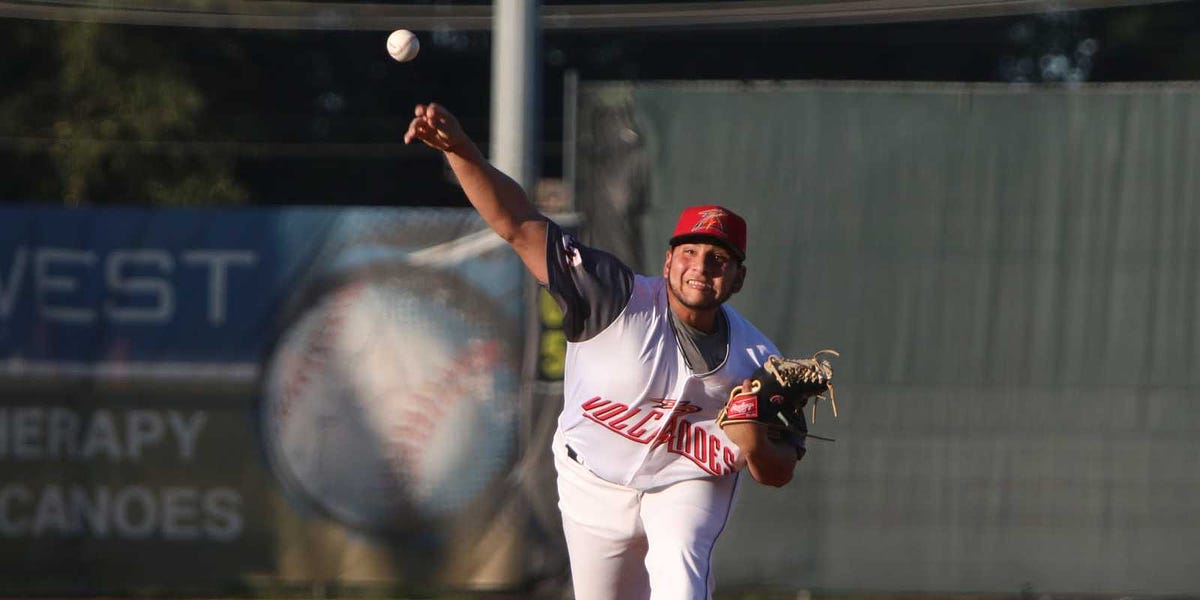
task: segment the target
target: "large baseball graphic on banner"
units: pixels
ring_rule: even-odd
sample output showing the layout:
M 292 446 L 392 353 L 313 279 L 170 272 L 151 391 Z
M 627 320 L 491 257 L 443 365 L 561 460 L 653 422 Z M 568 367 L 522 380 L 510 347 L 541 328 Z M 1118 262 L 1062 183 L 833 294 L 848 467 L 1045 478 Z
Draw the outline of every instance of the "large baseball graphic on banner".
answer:
M 463 508 L 505 471 L 512 453 L 518 368 L 511 327 L 485 296 L 449 272 L 404 264 L 340 277 L 311 293 L 278 339 L 264 373 L 263 434 L 271 464 L 290 496 L 344 524 L 367 532 L 396 533 Z

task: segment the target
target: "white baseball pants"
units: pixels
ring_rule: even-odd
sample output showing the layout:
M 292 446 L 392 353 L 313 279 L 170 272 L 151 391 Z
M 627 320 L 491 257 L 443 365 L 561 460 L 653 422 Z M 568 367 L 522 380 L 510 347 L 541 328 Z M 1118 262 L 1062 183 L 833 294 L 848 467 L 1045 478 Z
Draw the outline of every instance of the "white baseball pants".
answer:
M 555 454 L 559 503 L 569 555 L 575 600 L 709 600 L 715 584 L 711 571 L 712 550 L 732 511 L 739 475 L 684 481 L 651 491 L 640 491 L 604 481 L 560 451 Z

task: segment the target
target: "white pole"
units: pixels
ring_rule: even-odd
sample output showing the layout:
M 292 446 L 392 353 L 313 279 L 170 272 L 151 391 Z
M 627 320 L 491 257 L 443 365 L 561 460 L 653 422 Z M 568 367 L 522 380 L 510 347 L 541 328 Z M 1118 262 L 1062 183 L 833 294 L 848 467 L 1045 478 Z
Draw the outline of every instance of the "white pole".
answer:
M 569 69 L 564 72 L 563 141 L 562 159 L 563 181 L 566 193 L 567 206 L 563 207 L 565 212 L 574 212 L 576 205 L 576 147 L 578 131 L 577 127 L 578 111 L 578 90 L 579 80 L 578 71 L 574 69 Z
M 536 184 L 539 173 L 536 148 L 538 140 L 536 117 L 538 106 L 540 61 L 536 58 L 539 41 L 539 4 L 537 0 L 493 0 L 491 109 L 490 122 L 490 162 L 522 186 L 535 203 Z M 527 485 L 522 485 L 522 493 L 511 496 L 507 508 L 495 521 L 506 528 L 509 546 L 496 551 L 488 577 L 477 577 L 478 583 L 495 587 L 499 583 L 527 580 L 533 568 L 528 559 L 528 532 L 526 528 L 532 506 Z M 533 278 L 527 275 L 525 279 L 526 332 L 522 371 L 518 439 L 521 461 L 517 466 L 528 464 L 531 448 L 532 429 L 536 414 L 534 384 L 536 380 L 540 333 L 539 313 L 536 309 L 538 288 Z
M 540 63 L 536 55 L 540 35 L 539 22 L 539 2 L 535 0 L 494 0 L 491 103 L 491 125 L 490 160 L 496 167 L 519 183 L 532 198 L 538 175 L 536 145 L 538 138 L 535 116 L 538 104 Z

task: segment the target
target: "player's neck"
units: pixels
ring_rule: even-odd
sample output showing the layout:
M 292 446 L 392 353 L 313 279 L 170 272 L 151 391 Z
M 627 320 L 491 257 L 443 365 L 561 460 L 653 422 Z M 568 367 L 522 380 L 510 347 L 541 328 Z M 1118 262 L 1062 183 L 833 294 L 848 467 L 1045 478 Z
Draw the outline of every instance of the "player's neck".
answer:
M 708 309 L 695 309 L 685 306 L 670 294 L 668 294 L 668 304 L 678 320 L 692 328 L 707 334 L 715 333 L 717 326 L 717 316 L 720 310 L 719 306 Z

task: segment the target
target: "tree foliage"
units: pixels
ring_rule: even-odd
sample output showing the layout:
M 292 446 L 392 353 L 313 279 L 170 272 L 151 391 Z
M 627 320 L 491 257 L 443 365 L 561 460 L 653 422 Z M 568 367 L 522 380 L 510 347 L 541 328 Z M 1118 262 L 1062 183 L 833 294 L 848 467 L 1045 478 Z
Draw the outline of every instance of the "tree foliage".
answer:
M 24 168 L 8 177 L 38 177 L 43 180 L 16 187 L 42 200 L 55 198 L 69 205 L 92 204 L 217 204 L 246 202 L 248 194 L 234 177 L 233 160 L 225 145 L 201 138 L 205 93 L 189 78 L 182 62 L 143 29 L 85 23 L 17 24 L 18 34 L 10 38 L 5 52 L 18 60 L 0 74 L 11 89 L 0 97 L 0 136 L 7 138 Z

